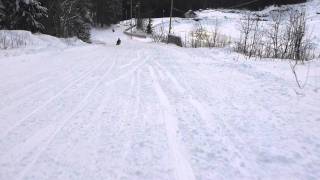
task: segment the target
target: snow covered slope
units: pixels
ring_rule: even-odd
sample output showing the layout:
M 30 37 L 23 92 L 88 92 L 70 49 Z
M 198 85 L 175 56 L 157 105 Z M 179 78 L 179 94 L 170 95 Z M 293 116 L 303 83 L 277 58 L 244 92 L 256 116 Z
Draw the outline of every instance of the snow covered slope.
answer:
M 184 40 L 184 38 L 190 36 L 190 32 L 195 30 L 200 23 L 204 27 L 210 32 L 214 31 L 217 26 L 219 34 L 225 35 L 230 37 L 234 40 L 237 40 L 240 36 L 240 20 L 247 11 L 241 10 L 214 9 L 213 9 L 197 11 L 198 18 L 199 22 L 192 19 L 178 18 L 173 18 L 173 33 L 179 36 Z M 280 9 L 284 9 L 284 10 L 290 8 L 295 9 L 299 9 L 303 8 L 306 9 L 307 17 L 307 25 L 308 31 L 311 35 L 310 39 L 313 39 L 313 42 L 317 44 L 318 49 L 317 50 L 320 54 L 320 31 L 319 33 L 320 25 L 320 0 L 309 0 L 307 3 L 292 5 L 281 6 Z M 169 18 L 160 18 L 154 20 L 155 28 L 157 32 L 162 27 L 166 33 L 169 28 Z M 265 20 L 270 20 L 270 15 L 272 11 L 279 9 L 279 7 L 271 6 L 261 11 L 257 11 L 253 13 L 263 16 Z M 269 21 L 266 21 L 262 24 L 265 25 Z
M 41 53 L 8 57 L 0 56 L 0 180 L 26 180 L 30 179 L 73 180 L 85 179 L 98 180 L 157 180 L 270 179 L 320 179 L 320 110 L 320 62 L 310 61 L 304 66 L 299 67 L 299 77 L 304 81 L 308 73 L 307 84 L 303 90 L 298 90 L 287 62 L 249 61 L 234 53 L 222 49 L 185 49 L 169 45 L 148 43 L 131 40 L 123 35 L 118 27 L 115 32 L 99 30 L 94 31 L 94 42 L 104 42 L 99 45 L 82 46 L 54 51 L 45 51 Z M 115 46 L 115 41 L 119 36 L 122 40 L 122 46 Z
M 63 39 L 43 34 L 33 34 L 29 31 L 17 30 L 0 30 L 0 57 L 4 57 L 13 56 L 24 54 L 29 54 L 46 51 L 55 51 L 64 49 L 69 47 L 76 46 L 85 45 L 85 43 L 76 38 Z

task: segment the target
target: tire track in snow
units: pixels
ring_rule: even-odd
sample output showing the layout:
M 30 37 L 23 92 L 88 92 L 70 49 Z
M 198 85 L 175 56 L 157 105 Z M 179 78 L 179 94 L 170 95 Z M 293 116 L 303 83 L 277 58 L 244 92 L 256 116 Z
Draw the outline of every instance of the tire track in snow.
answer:
M 48 77 L 42 78 L 36 82 L 31 83 L 7 95 L 4 99 L 8 99 L 4 101 L 8 101 L 10 102 L 4 104 L 2 108 L 0 104 L 0 111 L 3 111 L 9 108 L 13 108 L 17 107 L 22 104 L 25 103 L 25 99 L 30 97 L 32 95 L 38 95 L 42 93 L 52 89 L 52 87 L 50 86 L 56 87 L 52 83 L 51 81 L 49 85 L 45 84 L 49 80 L 51 80 L 66 81 L 67 85 L 75 80 L 73 71 L 76 69 L 82 68 L 81 65 L 74 65 L 73 69 L 67 68 L 69 69 L 64 70 L 62 76 L 61 69 L 64 69 L 66 65 L 62 66 L 58 66 L 51 69 L 47 72 L 43 72 L 39 73 L 36 77 L 41 76 L 39 77 L 46 76 Z M 58 79 L 57 76 L 60 78 L 59 76 L 64 77 L 62 80 Z M 17 101 L 16 100 L 20 101 L 18 104 L 13 102 Z M 56 71 L 60 71 L 58 75 L 56 75 Z M 98 58 L 100 56 L 94 56 L 94 58 Z M 88 57 L 82 57 L 81 59 L 84 59 Z M 76 59 L 72 61 L 80 60 Z M 42 86 L 42 82 L 45 86 Z M 80 73 L 80 77 L 81 75 L 83 73 Z M 12 104 L 10 106 L 10 103 L 14 103 Z
M 253 154 L 253 150 L 249 147 L 247 145 L 243 139 L 238 135 L 232 132 L 237 132 L 231 126 L 224 122 L 224 120 L 219 118 L 219 123 L 214 126 L 220 126 L 225 136 L 230 143 L 228 144 L 233 145 L 231 149 L 235 149 L 240 159 L 239 159 L 233 163 L 238 164 L 239 169 L 243 174 L 248 175 L 252 178 L 256 179 L 259 178 L 255 175 L 249 173 L 254 171 L 254 167 L 259 167 L 255 160 L 251 158 L 247 155 Z M 208 112 L 209 106 L 197 100 L 193 97 L 191 93 L 192 92 L 191 87 L 189 87 L 186 82 L 185 84 L 188 91 L 183 87 L 171 73 L 162 66 L 159 62 L 155 61 L 154 63 L 162 72 L 173 84 L 175 89 L 186 99 L 186 101 L 194 107 L 201 117 L 206 128 L 212 127 L 212 123 L 209 122 L 208 119 L 217 119 L 214 115 L 213 116 L 209 110 Z M 243 162 L 250 162 L 251 166 L 253 163 L 253 167 L 243 167 Z M 260 174 L 264 174 L 261 171 Z
M 145 50 L 141 50 L 137 52 L 137 56 L 135 58 L 131 59 L 131 61 L 129 63 L 121 65 L 119 68 L 122 69 L 124 69 L 131 66 L 137 62 L 141 61 L 142 55 L 144 51 Z
M 133 124 L 133 122 L 137 120 L 140 107 L 139 108 L 140 102 L 140 82 L 140 71 L 138 70 L 133 80 L 137 82 L 132 82 L 131 88 L 130 92 L 134 91 L 134 95 L 135 99 L 133 103 L 134 104 L 133 107 L 134 110 L 132 115 L 132 122 L 127 122 L 125 123 L 129 123 L 131 127 Z M 124 146 L 125 151 L 120 158 L 121 163 L 125 164 L 126 157 L 127 157 L 131 149 L 130 149 L 133 142 L 133 140 L 131 136 L 128 141 Z M 125 170 L 125 167 L 121 166 L 119 170 L 120 173 L 119 174 L 117 177 L 118 180 L 121 180 Z M 133 132 L 134 128 L 132 127 L 129 128 L 130 132 L 127 132 L 129 136 L 134 133 Z M 130 119 L 129 115 L 127 113 L 127 119 Z M 129 102 L 128 104 L 128 108 L 132 107 L 133 106 L 129 106 Z M 135 89 L 134 87 L 135 84 Z
M 159 102 L 157 98 L 157 95 L 152 85 L 152 79 L 146 65 L 143 68 L 139 70 L 140 74 L 140 80 L 138 80 L 140 85 L 138 93 L 139 98 L 137 104 L 139 109 L 133 109 L 132 116 L 137 112 L 137 118 L 135 119 L 130 118 L 127 121 L 132 123 L 130 130 L 131 131 L 130 138 L 132 142 L 125 158 L 124 164 L 120 167 L 124 167 L 122 173 L 120 170 L 121 177 L 119 177 L 122 180 L 155 179 L 174 179 L 174 169 L 169 149 L 165 124 L 161 114 Z M 113 178 L 109 178 L 112 180 L 118 178 L 118 175 Z M 122 157 L 122 153 L 120 153 L 119 157 Z
M 103 113 L 99 122 L 99 131 L 96 142 L 96 156 L 95 154 L 96 162 L 96 173 L 99 178 L 97 179 L 109 179 L 111 180 L 120 179 L 124 173 L 123 165 L 126 164 L 125 159 L 128 151 L 130 151 L 130 147 L 132 142 L 132 133 L 135 127 L 134 125 L 133 112 L 134 110 L 132 104 L 134 104 L 136 87 L 137 86 L 136 77 L 136 73 L 134 76 L 127 78 L 122 81 L 116 81 L 118 82 L 109 88 L 108 96 L 109 96 L 108 102 L 103 108 Z M 106 87 L 109 87 L 108 83 L 103 85 Z M 121 96 L 115 96 L 115 94 L 121 94 Z
M 30 89 L 39 84 L 41 84 L 51 79 L 49 78 L 51 77 L 44 77 L 42 78 L 41 78 L 35 82 L 32 82 L 22 88 L 19 88 L 18 90 L 11 93 L 3 97 L 3 99 L 1 99 L 2 102 L 6 100 L 4 99 L 12 99 L 17 96 L 19 99 L 19 94 L 21 97 L 20 93 Z M 0 110 L 2 110 L 1 108 L 0 106 Z
M 63 75 L 59 75 L 66 78 L 61 79 L 54 77 L 46 77 L 44 81 L 40 84 L 38 85 L 41 87 L 38 87 L 34 90 L 33 86 L 29 88 L 31 92 L 23 90 L 21 94 L 16 94 L 14 95 L 18 97 L 6 97 L 7 101 L 7 102 L 3 108 L 0 107 L 0 117 L 7 115 L 10 115 L 11 111 L 13 111 L 22 107 L 26 107 L 32 109 L 32 105 L 37 104 L 42 104 L 41 101 L 47 102 L 47 99 L 45 95 L 50 93 L 50 91 L 54 91 L 51 93 L 54 94 L 55 90 L 51 90 L 56 88 L 58 93 L 60 91 L 60 87 L 58 86 L 62 83 L 60 82 L 65 82 L 62 87 L 66 86 L 73 82 L 76 78 L 74 78 L 74 74 L 72 72 L 68 72 Z M 49 86 L 46 84 L 49 79 L 55 82 L 50 82 Z M 45 88 L 42 88 L 42 83 L 45 85 Z M 7 118 L 3 118 L 4 121 Z M 81 75 L 83 73 L 80 73 L 80 77 Z M 1 132 L 0 135 L 1 137 Z
M 75 80 L 74 80 L 71 82 L 65 87 L 60 91 L 48 100 L 41 105 L 39 106 L 24 117 L 23 118 L 19 120 L 10 128 L 6 131 L 4 133 L 0 138 L 0 140 L 7 136 L 7 135 L 17 127 L 23 122 L 39 111 L 44 108 L 49 104 L 62 95 L 63 95 L 63 93 L 76 84 L 89 76 L 89 74 L 90 74 L 101 67 L 106 61 L 103 61 L 103 62 L 99 64 L 93 68 L 80 75 L 80 77 Z
M 134 130 L 134 126 L 133 128 L 132 125 L 135 119 L 135 111 L 132 117 L 132 115 L 130 109 L 131 106 L 132 108 L 132 104 L 135 104 L 134 107 L 135 108 L 137 107 L 134 101 L 132 103 L 133 97 L 132 100 L 126 102 L 123 106 L 124 107 L 122 111 L 123 111 L 121 118 L 122 120 L 118 129 L 117 133 L 122 135 L 122 137 L 125 133 L 127 136 L 127 140 L 122 142 L 123 146 L 121 150 L 123 151 L 120 157 L 119 158 L 119 163 L 122 164 L 126 164 L 125 161 L 131 149 L 130 149 L 133 142 L 132 135 Z M 133 96 L 134 93 L 136 93 L 138 88 L 134 87 L 138 85 L 136 74 L 132 77 L 132 78 L 129 89 L 128 91 L 130 96 Z M 124 167 L 120 165 L 118 171 L 116 180 L 117 179 L 121 180 L 123 175 L 125 171 Z M 140 98 L 138 97 L 136 96 L 136 98 Z M 127 120 L 132 120 L 130 121 Z
M 122 74 L 121 74 L 117 77 L 113 79 L 106 82 L 105 84 L 110 85 L 111 85 L 119 81 L 120 80 L 121 80 L 137 72 L 137 70 L 139 70 L 141 68 L 146 65 L 147 60 L 143 61 L 143 62 L 139 64 L 134 66 L 133 68 Z
M 117 82 L 123 78 L 126 77 L 132 73 L 134 73 L 141 65 L 137 66 L 134 66 L 132 67 L 133 71 L 130 71 L 129 74 L 127 72 L 123 73 L 125 74 L 119 73 L 121 78 L 116 77 L 119 76 L 115 73 L 111 75 L 112 79 L 113 80 L 109 80 L 109 81 L 105 79 L 102 83 L 101 81 L 101 88 L 99 88 L 100 91 L 102 87 L 104 89 L 105 89 L 110 86 L 109 85 L 117 83 L 118 84 Z M 101 111 L 105 109 L 105 104 L 108 103 L 104 100 L 104 102 L 100 106 L 98 109 L 98 114 L 95 113 L 94 115 L 95 117 L 99 117 L 99 111 Z M 122 124 L 127 122 L 121 122 L 122 125 L 117 126 L 119 127 L 118 128 L 114 128 L 115 130 L 120 131 L 119 129 L 123 129 Z M 108 94 L 111 92 L 108 93 L 103 91 L 102 90 L 103 94 L 105 94 L 107 93 L 107 95 L 110 101 L 110 97 Z M 92 125 L 84 125 L 89 128 L 92 127 L 94 126 Z M 116 67 L 112 69 L 118 69 L 118 63 L 120 62 L 116 61 L 118 62 Z M 126 114 L 124 113 L 128 111 L 126 110 L 125 110 L 120 114 Z M 100 173 L 99 168 L 98 166 L 96 171 Z M 133 84 L 134 80 L 132 80 L 131 86 L 133 86 Z M 113 86 L 110 88 L 115 89 L 116 86 Z M 39 162 L 37 161 L 37 163 L 41 163 Z M 123 84 L 122 81 L 121 84 Z M 117 93 L 117 91 L 114 92 Z M 104 99 L 105 99 L 106 98 L 101 98 Z M 77 124 L 79 123 L 77 122 L 76 122 Z M 101 144 L 101 142 L 98 143 Z M 93 120 L 95 119 L 94 117 Z M 101 127 L 100 130 L 101 132 Z M 84 121 L 83 123 L 85 123 Z M 52 144 L 51 142 L 50 144 Z
M 36 70 L 40 70 L 39 71 L 35 71 L 29 72 L 30 71 L 30 67 L 26 67 L 22 65 L 25 64 L 20 62 L 19 66 L 14 68 L 21 69 L 22 69 L 26 72 L 19 74 L 10 75 L 13 77 L 6 77 L 6 79 L 17 79 L 14 83 L 15 86 L 10 88 L 15 88 L 6 90 L 9 92 L 6 96 L 12 96 L 10 95 L 18 92 L 16 91 L 24 91 L 31 84 L 33 84 L 33 79 L 38 79 L 39 77 L 42 78 L 43 76 L 59 71 L 59 75 L 66 66 L 71 66 L 67 70 L 67 74 L 70 70 L 70 68 L 76 68 L 77 68 L 83 64 L 77 62 L 80 60 L 90 58 L 90 55 L 85 56 L 82 56 L 77 58 L 70 57 L 70 61 L 65 61 L 64 58 L 60 57 L 59 56 L 54 58 L 53 61 L 50 58 L 46 57 L 40 58 L 44 60 L 45 61 L 38 62 L 37 63 L 38 59 L 35 59 L 37 60 L 30 62 L 34 64 L 33 66 L 41 66 Z M 21 77 L 26 77 L 27 80 L 32 82 L 26 85 Z M 46 68 L 48 67 L 48 59 L 50 62 L 50 68 Z M 98 58 L 100 56 L 94 56 L 94 58 Z M 30 58 L 29 56 L 30 60 L 33 55 L 32 55 Z M 42 67 L 44 66 L 45 68 Z M 28 74 L 27 76 L 25 75 Z M 24 82 L 19 82 L 22 81 Z
M 35 86 L 44 84 L 44 86 L 47 82 L 48 81 L 52 79 L 48 77 L 45 77 L 36 82 L 31 83 L 23 88 L 13 93 L 6 96 L 2 99 L 1 98 L 1 103 L 4 103 L 0 105 L 0 111 L 4 111 L 5 110 L 13 107 L 16 106 L 14 99 L 20 99 L 26 96 L 27 93 L 28 95 L 29 97 L 30 95 L 30 93 L 32 93 L 36 95 L 38 93 L 40 94 L 46 90 L 48 89 L 37 89 L 33 91 L 32 92 L 28 92 L 29 89 L 31 89 Z M 23 103 L 21 102 L 20 102 L 19 105 Z M 25 92 L 26 90 L 27 92 Z M 26 94 L 23 94 L 24 93 Z
M 152 66 L 148 66 L 151 77 L 154 80 L 153 85 L 158 97 L 162 107 L 162 112 L 163 118 L 165 122 L 169 144 L 170 149 L 172 153 L 174 163 L 175 171 L 175 176 L 176 180 L 194 180 L 196 179 L 192 168 L 189 162 L 186 158 L 186 153 L 182 146 L 178 136 L 178 123 L 172 111 L 172 107 L 170 103 L 168 98 L 160 85 L 158 81 L 158 77 L 156 77 L 155 72 Z
M 31 162 L 23 169 L 21 173 L 19 173 L 17 180 L 19 180 L 23 179 L 26 174 L 33 166 L 37 161 L 42 154 L 50 144 L 58 133 L 62 130 L 65 124 L 78 112 L 86 105 L 86 103 L 92 94 L 96 91 L 99 86 L 111 71 L 114 67 L 116 63 L 116 60 L 114 60 L 113 63 L 107 71 L 100 77 L 98 81 L 93 87 L 81 101 L 67 117 L 57 125 L 55 131 L 49 136 L 48 140 L 44 143 Z M 107 61 L 105 60 L 102 64 L 103 64 Z
M 110 101 L 113 97 L 111 90 L 112 87 L 107 89 L 108 85 L 101 83 L 101 85 L 86 104 L 81 112 L 78 112 L 74 117 L 75 119 L 68 122 L 59 134 L 50 144 L 48 148 L 41 157 L 54 157 L 58 156 L 61 158 L 55 158 L 55 161 L 67 165 L 63 168 L 57 166 L 56 170 L 47 170 L 45 166 L 41 166 L 41 164 L 50 164 L 54 166 L 54 162 L 43 163 L 47 160 L 39 157 L 39 159 L 31 170 L 40 168 L 41 172 L 46 172 L 47 174 L 34 173 L 36 178 L 52 176 L 56 179 L 64 179 L 71 174 L 78 174 L 72 178 L 75 179 L 79 179 L 79 177 L 86 179 L 102 179 L 104 178 L 99 178 L 101 170 L 96 162 L 98 161 L 98 154 L 99 146 L 102 144 L 100 138 L 102 130 L 101 125 L 104 120 L 103 115 L 105 112 L 105 108 L 109 106 Z M 72 151 L 76 151 L 79 155 L 84 157 L 80 159 L 74 159 L 75 156 L 71 155 Z M 55 152 L 64 152 L 67 158 L 60 156 Z M 27 173 L 26 180 L 29 177 L 35 177 Z M 113 72 L 117 68 L 113 68 Z M 113 73 L 109 73 L 111 77 Z M 65 173 L 58 173 L 62 171 Z M 71 160 L 74 163 L 70 163 Z
M 111 101 L 113 110 L 108 110 L 105 119 L 109 119 L 107 123 L 102 126 L 109 129 L 107 134 L 101 133 L 100 137 L 107 141 L 109 145 L 103 145 L 105 153 L 112 157 L 101 157 L 101 153 L 99 156 L 100 165 L 98 168 L 98 172 L 102 171 L 105 173 L 100 173 L 100 179 L 124 179 L 128 174 L 128 168 L 123 168 L 123 164 L 128 164 L 127 158 L 132 151 L 132 147 L 134 135 L 139 128 L 136 124 L 138 119 L 140 106 L 140 89 L 141 83 L 140 72 L 150 58 L 141 59 L 142 55 L 140 55 L 132 61 L 139 62 L 138 64 L 132 63 L 124 69 L 117 67 L 120 72 L 113 74 L 114 77 L 110 80 L 106 81 L 104 85 L 112 89 L 111 93 L 124 93 L 118 100 L 112 98 Z M 130 86 L 126 88 L 123 88 L 123 81 L 128 81 L 131 77 Z M 103 161 L 107 161 L 111 164 L 107 164 Z M 122 90 L 127 89 L 125 93 Z M 100 144 L 104 144 L 104 142 L 100 142 Z M 143 53 L 143 50 L 138 52 Z M 111 147 L 106 148 L 106 147 L 111 145 Z

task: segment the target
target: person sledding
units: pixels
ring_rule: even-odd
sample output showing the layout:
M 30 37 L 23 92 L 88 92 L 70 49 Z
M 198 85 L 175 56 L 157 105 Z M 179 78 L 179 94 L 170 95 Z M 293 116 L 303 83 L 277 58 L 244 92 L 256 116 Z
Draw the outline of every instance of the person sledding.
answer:
M 116 44 L 118 47 L 121 43 L 121 41 L 119 37 L 116 43 Z

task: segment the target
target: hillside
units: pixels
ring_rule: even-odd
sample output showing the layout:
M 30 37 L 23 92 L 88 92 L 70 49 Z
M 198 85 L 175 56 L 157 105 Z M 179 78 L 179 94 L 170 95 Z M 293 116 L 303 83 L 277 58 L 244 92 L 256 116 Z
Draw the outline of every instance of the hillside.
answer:
M 287 5 L 279 7 L 271 6 L 263 10 L 259 11 L 255 11 L 220 9 L 213 9 L 196 11 L 197 16 L 196 21 L 191 18 L 173 18 L 173 33 L 181 37 L 184 42 L 186 38 L 190 38 L 190 33 L 193 32 L 200 26 L 204 27 L 208 32 L 213 32 L 217 27 L 219 34 L 229 37 L 234 41 L 239 40 L 241 27 L 240 26 L 241 20 L 246 13 L 252 13 L 262 17 L 264 21 L 261 22 L 261 26 L 269 26 L 271 19 L 271 14 L 275 11 L 280 9 L 281 10 L 287 11 L 290 9 L 306 9 L 307 28 L 307 32 L 311 35 L 310 40 L 311 38 L 317 47 L 318 55 L 320 52 L 320 34 L 317 29 L 320 29 L 320 1 L 315 0 L 311 0 L 306 3 L 299 4 L 293 5 Z M 159 18 L 154 20 L 155 32 L 159 32 L 162 27 L 166 34 L 169 28 L 169 18 Z
M 90 179 L 95 180 L 217 180 L 296 179 L 320 179 L 320 112 L 320 59 L 316 58 L 297 66 L 298 77 L 304 88 L 298 88 L 288 60 L 266 59 L 250 59 L 232 51 L 231 47 L 219 48 L 183 48 L 163 43 L 155 43 L 150 39 L 131 38 L 122 33 L 127 27 L 122 23 L 106 29 L 93 29 L 92 34 L 92 44 L 87 44 L 75 39 L 61 39 L 46 35 L 30 33 L 26 31 L 0 31 L 11 37 L 23 37 L 21 45 L 0 50 L 0 180 L 27 180 L 31 179 L 66 180 Z M 221 22 L 221 32 L 237 38 L 236 22 L 239 15 L 228 11 L 216 10 L 198 12 L 203 20 L 208 22 L 217 17 Z M 317 28 L 320 17 L 316 14 L 318 2 L 314 1 L 304 5 L 308 8 L 308 24 Z M 176 18 L 174 26 L 176 32 L 190 30 L 195 21 Z M 166 24 L 167 19 L 155 19 L 156 28 L 160 23 Z M 319 43 L 319 33 L 314 33 L 314 40 Z M 120 46 L 114 45 L 119 37 L 122 41 Z M 270 8 L 259 13 L 269 13 Z

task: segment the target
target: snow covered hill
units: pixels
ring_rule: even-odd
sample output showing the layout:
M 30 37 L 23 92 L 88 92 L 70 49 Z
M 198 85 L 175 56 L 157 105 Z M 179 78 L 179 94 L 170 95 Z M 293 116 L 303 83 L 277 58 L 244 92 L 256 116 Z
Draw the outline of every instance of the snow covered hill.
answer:
M 196 12 L 197 16 L 196 21 L 194 19 L 182 18 L 173 18 L 173 33 L 183 38 L 182 40 L 189 37 L 191 32 L 196 30 L 200 24 L 202 26 L 208 31 L 211 32 L 215 31 L 215 28 L 219 28 L 218 29 L 219 34 L 232 38 L 233 41 L 238 40 L 240 36 L 240 20 L 247 11 L 241 10 L 212 9 L 202 10 Z M 319 33 L 320 25 L 320 0 L 309 0 L 307 3 L 292 5 L 281 6 L 280 9 L 284 10 L 293 9 L 300 9 L 302 8 L 306 10 L 307 26 L 307 31 L 313 41 L 317 45 L 317 49 L 318 55 L 320 52 L 320 31 Z M 275 10 L 279 10 L 279 7 L 271 6 L 261 11 L 255 11 L 254 14 L 256 14 L 263 18 L 266 22 L 262 22 L 262 26 L 266 26 L 271 19 L 270 14 Z M 166 33 L 169 28 L 169 18 L 159 18 L 154 20 L 155 31 L 159 31 L 162 27 Z
M 85 45 L 87 44 L 80 40 L 76 38 L 63 39 L 43 34 L 33 34 L 29 31 L 17 30 L 0 30 L 0 57 L 4 57 L 15 56 L 19 55 L 36 53 L 46 51 L 55 51 L 65 49 L 69 47 Z
M 122 33 L 125 27 L 117 26 L 114 33 L 110 30 L 94 30 L 92 35 L 94 44 L 40 48 L 28 51 L 28 47 L 15 49 L 15 56 L 8 50 L 0 50 L 0 180 L 40 180 L 44 179 L 57 180 L 116 180 L 181 180 L 280 179 L 315 180 L 320 178 L 320 61 L 316 59 L 298 67 L 298 76 L 305 88 L 298 89 L 288 61 L 268 60 L 249 60 L 238 54 L 225 49 L 188 49 L 165 44 L 158 44 L 129 38 Z M 121 46 L 115 46 L 117 38 L 121 38 L 122 42 Z

